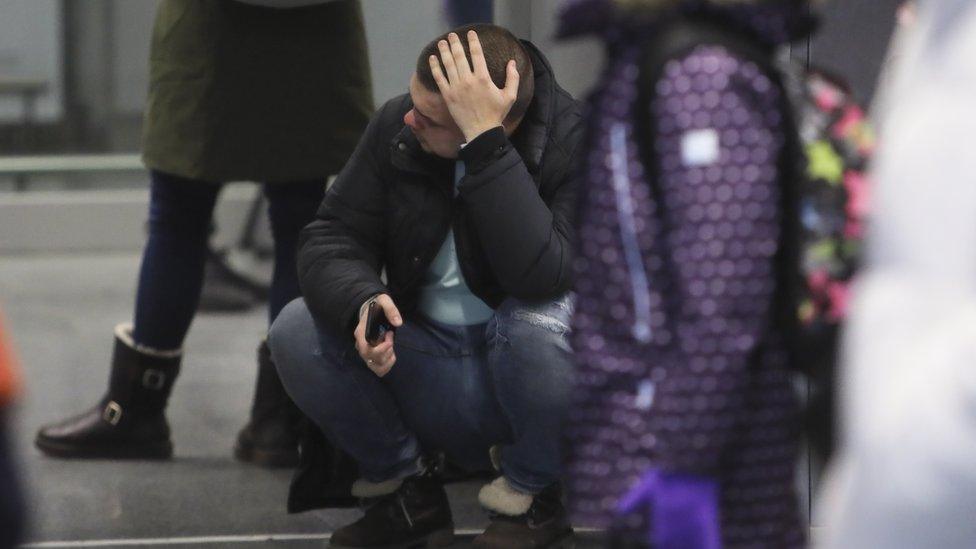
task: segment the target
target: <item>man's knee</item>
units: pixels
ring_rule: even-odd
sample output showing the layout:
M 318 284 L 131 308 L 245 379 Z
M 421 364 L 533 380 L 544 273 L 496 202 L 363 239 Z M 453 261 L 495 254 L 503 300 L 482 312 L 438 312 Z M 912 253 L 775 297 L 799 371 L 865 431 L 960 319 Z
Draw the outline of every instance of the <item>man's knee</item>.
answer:
M 340 392 L 349 391 L 340 368 L 344 352 L 338 340 L 319 330 L 304 300 L 299 297 L 286 305 L 279 314 L 269 331 L 268 343 L 275 366 L 286 391 L 305 413 L 312 416 L 321 411 L 324 397 L 330 395 L 337 401 Z
M 569 294 L 555 300 L 539 303 L 530 303 L 512 298 L 506 299 L 495 312 L 494 320 L 497 332 L 511 343 L 528 344 L 532 343 L 555 346 L 568 353 L 569 349 L 568 341 L 573 305 L 573 299 Z
M 303 298 L 297 298 L 289 303 L 282 309 L 269 330 L 268 337 L 268 344 L 274 363 L 281 374 L 284 378 L 290 370 L 300 366 L 303 355 L 310 355 L 318 344 L 315 324 Z
M 573 364 L 569 340 L 572 299 L 567 296 L 557 300 L 540 304 L 532 304 L 509 299 L 497 309 L 494 319 L 494 334 L 489 334 L 490 363 L 497 384 L 510 390 L 532 395 L 538 399 L 537 405 L 546 408 L 560 408 L 566 403 L 572 382 Z

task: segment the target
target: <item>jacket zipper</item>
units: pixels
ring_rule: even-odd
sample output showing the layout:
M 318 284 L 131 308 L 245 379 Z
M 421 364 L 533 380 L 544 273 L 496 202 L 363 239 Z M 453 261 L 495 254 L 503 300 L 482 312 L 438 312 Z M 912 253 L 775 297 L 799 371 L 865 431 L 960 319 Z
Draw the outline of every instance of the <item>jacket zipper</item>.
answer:
M 650 321 L 651 311 L 649 285 L 642 255 L 638 243 L 635 216 L 635 206 L 632 198 L 630 177 L 628 171 L 628 156 L 627 129 L 624 123 L 616 123 L 611 129 L 610 139 L 612 180 L 615 193 L 618 222 L 633 297 L 635 318 L 632 328 L 633 337 L 640 343 L 649 343 L 651 339 L 651 328 Z

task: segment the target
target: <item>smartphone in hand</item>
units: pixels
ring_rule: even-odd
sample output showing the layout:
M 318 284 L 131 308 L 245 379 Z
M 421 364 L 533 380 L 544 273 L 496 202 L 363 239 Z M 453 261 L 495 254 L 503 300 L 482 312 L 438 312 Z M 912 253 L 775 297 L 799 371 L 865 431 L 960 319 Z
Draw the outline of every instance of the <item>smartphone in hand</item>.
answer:
M 369 305 L 367 311 L 367 318 L 365 330 L 365 339 L 371 346 L 375 346 L 382 342 L 385 335 L 388 331 L 394 331 L 395 329 L 389 322 L 386 317 L 383 309 L 376 301 L 372 301 Z

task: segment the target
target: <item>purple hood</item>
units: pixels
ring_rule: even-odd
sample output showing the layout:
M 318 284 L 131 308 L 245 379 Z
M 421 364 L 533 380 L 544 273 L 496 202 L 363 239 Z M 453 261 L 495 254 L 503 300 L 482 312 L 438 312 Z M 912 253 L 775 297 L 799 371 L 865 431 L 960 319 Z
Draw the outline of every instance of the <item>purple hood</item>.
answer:
M 598 34 L 607 35 L 628 30 L 639 31 L 653 26 L 663 19 L 677 15 L 693 15 L 697 18 L 713 18 L 727 25 L 731 25 L 769 46 L 776 46 L 806 37 L 813 31 L 816 25 L 816 17 L 806 8 L 808 0 L 764 0 L 739 2 L 732 5 L 718 5 L 707 0 L 646 0 L 642 2 L 630 2 L 627 6 L 616 0 L 565 0 L 560 9 L 557 35 L 562 39 L 587 34 Z

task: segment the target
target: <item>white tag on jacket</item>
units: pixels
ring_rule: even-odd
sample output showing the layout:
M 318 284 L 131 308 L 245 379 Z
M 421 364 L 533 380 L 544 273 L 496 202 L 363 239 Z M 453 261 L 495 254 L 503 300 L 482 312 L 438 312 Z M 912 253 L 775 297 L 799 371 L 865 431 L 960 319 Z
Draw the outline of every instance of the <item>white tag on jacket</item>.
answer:
M 637 394 L 635 400 L 635 406 L 641 410 L 649 410 L 653 404 L 655 393 L 655 384 L 649 380 L 642 380 L 638 386 Z
M 683 134 L 681 140 L 681 153 L 683 166 L 694 167 L 707 166 L 718 162 L 720 158 L 719 133 L 714 129 L 709 128 L 688 131 Z

